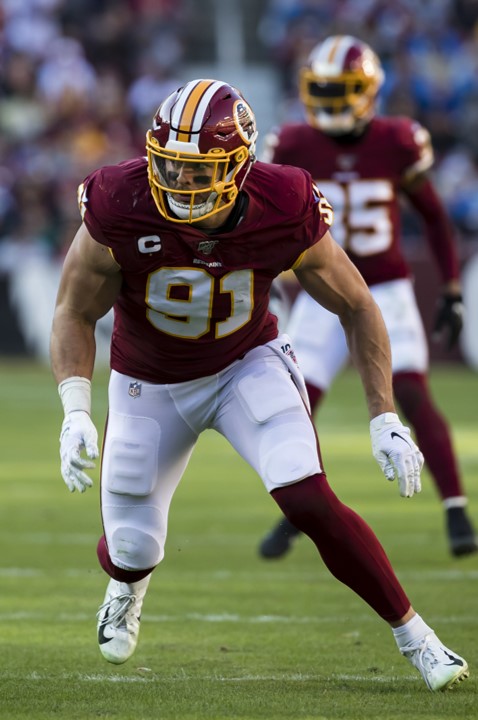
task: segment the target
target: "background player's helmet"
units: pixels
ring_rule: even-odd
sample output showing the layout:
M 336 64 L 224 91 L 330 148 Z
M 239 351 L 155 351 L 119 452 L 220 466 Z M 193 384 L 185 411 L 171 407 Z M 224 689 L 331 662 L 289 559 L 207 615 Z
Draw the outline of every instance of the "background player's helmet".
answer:
M 199 79 L 190 82 L 166 98 L 155 114 L 152 127 L 147 134 L 148 176 L 153 197 L 161 215 L 174 222 L 191 223 L 208 217 L 233 204 L 255 159 L 255 148 L 257 133 L 254 114 L 238 90 L 223 82 L 207 79 Z M 177 189 L 173 182 L 175 173 L 170 172 L 172 167 L 178 169 L 186 167 L 195 178 L 202 181 L 200 189 Z
M 328 134 L 335 135 L 357 132 L 364 128 L 374 115 L 376 98 L 384 78 L 382 67 L 376 54 L 368 45 L 354 37 L 337 35 L 329 37 L 314 48 L 309 57 L 307 66 L 301 69 L 299 76 L 299 92 L 300 98 L 305 107 L 308 123 Z

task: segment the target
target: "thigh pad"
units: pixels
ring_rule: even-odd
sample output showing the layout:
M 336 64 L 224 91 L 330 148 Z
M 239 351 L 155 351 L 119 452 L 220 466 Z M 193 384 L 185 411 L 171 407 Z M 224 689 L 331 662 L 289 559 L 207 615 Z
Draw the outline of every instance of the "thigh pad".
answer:
M 299 392 L 285 368 L 268 363 L 266 367 L 258 369 L 240 379 L 237 384 L 237 392 L 241 404 L 253 422 L 260 424 L 265 423 L 273 417 L 281 413 L 295 409 L 301 409 L 303 405 Z
M 132 417 L 110 412 L 105 447 L 105 457 L 103 465 L 103 480 L 108 491 L 117 494 L 136 496 L 148 496 L 153 490 L 157 481 L 158 467 L 158 457 L 160 430 L 157 422 L 151 418 L 139 417 Z

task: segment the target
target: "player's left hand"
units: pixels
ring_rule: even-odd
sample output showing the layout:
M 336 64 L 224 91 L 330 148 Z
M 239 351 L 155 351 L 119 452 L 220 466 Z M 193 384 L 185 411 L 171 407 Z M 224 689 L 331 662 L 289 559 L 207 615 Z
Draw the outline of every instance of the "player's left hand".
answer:
M 433 339 L 439 339 L 445 331 L 446 339 L 446 346 L 449 351 L 454 347 L 463 328 L 464 308 L 462 295 L 460 293 L 445 291 L 439 299 L 433 332 Z
M 425 459 L 411 437 L 409 428 L 403 426 L 397 414 L 388 412 L 375 417 L 370 423 L 370 429 L 373 455 L 379 464 L 386 477 L 389 481 L 398 480 L 400 496 L 409 497 L 421 491 L 420 473 Z
M 77 490 L 82 493 L 94 483 L 84 470 L 95 468 L 94 459 L 98 457 L 98 436 L 97 431 L 88 413 L 84 411 L 75 411 L 66 415 L 63 422 L 60 439 L 61 474 L 70 492 Z M 87 457 L 83 458 L 80 454 L 84 450 Z

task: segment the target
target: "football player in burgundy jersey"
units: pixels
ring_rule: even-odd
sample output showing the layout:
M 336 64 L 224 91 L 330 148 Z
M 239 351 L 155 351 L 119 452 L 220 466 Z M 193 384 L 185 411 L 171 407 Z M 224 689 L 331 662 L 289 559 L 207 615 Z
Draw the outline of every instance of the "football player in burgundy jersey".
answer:
M 306 122 L 286 125 L 268 137 L 265 151 L 266 159 L 274 163 L 293 165 L 308 170 L 334 209 L 333 235 L 363 276 L 382 312 L 391 342 L 394 395 L 403 413 L 414 430 L 445 511 L 445 520 L 450 551 L 456 557 L 478 551 L 477 537 L 465 509 L 467 502 L 447 423 L 434 404 L 427 381 L 428 348 L 414 293 L 410 269 L 401 247 L 400 196 L 405 196 L 422 219 L 428 244 L 440 271 L 443 287 L 435 328 L 436 332 L 447 331 L 449 347 L 456 342 L 462 327 L 462 301 L 457 254 L 449 221 L 443 206 L 426 172 L 432 166 L 433 154 L 428 133 L 419 123 L 404 117 L 382 117 L 374 115 L 376 97 L 383 79 L 383 72 L 378 58 L 370 47 L 352 36 L 331 36 L 313 48 L 308 65 L 300 71 L 300 96 L 306 112 Z M 338 318 L 312 301 L 306 292 L 300 291 L 291 313 L 287 329 L 292 339 L 307 386 L 311 407 L 315 410 L 349 357 L 346 341 Z M 299 532 L 285 517 L 260 541 L 259 552 L 265 558 L 280 558 L 289 551 Z
M 290 267 L 315 299 L 340 316 L 363 382 L 369 410 L 372 451 L 388 479 L 396 477 L 403 497 L 419 492 L 423 456 L 398 418 L 393 405 L 389 343 L 380 312 L 360 274 L 329 234 L 333 211 L 306 171 L 253 162 L 257 133 L 253 112 L 238 91 L 221 81 L 200 79 L 188 83 L 163 101 L 147 134 L 147 156 L 95 171 L 82 184 L 79 195 L 83 221 L 66 257 L 53 321 L 51 359 L 65 414 L 60 441 L 62 475 L 69 489 L 83 491 L 92 484 L 86 471 L 98 455 L 97 432 L 90 418 L 95 322 L 114 306 L 108 417 L 103 446 L 101 474 L 101 510 L 104 533 L 98 544 L 98 560 L 110 578 L 104 601 L 98 612 L 98 639 L 102 655 L 111 663 L 124 663 L 136 649 L 142 604 L 153 571 L 163 558 L 170 502 L 201 432 L 209 427 L 222 434 L 253 467 L 284 514 L 313 540 L 330 571 L 365 600 L 392 627 L 399 650 L 419 670 L 431 691 L 447 688 L 468 676 L 467 662 L 443 646 L 431 628 L 415 613 L 374 533 L 359 516 L 339 501 L 328 484 L 302 378 L 288 336 L 278 335 L 275 317 L 267 310 L 272 279 Z

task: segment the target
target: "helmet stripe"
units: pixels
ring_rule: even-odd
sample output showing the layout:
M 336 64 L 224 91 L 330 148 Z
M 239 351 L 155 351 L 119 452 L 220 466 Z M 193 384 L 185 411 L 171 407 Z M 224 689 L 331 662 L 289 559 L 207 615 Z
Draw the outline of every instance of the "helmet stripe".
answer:
M 204 114 L 210 101 L 219 88 L 223 86 L 224 82 L 209 80 L 198 80 L 187 84 L 181 93 L 179 100 L 174 107 L 171 120 L 172 126 L 178 128 L 177 132 L 171 129 L 170 138 L 180 141 L 191 142 L 191 133 L 197 133 L 201 130 Z
M 338 67 L 343 68 L 345 61 L 346 55 L 353 43 L 354 39 L 350 36 L 338 36 L 335 43 L 333 48 L 332 48 L 330 60 L 331 63 L 336 62 Z
M 194 131 L 193 123 L 198 111 L 200 102 L 206 91 L 211 87 L 212 81 L 202 80 L 193 85 L 187 92 L 182 94 L 185 96 L 181 98 L 180 108 L 178 110 L 180 114 L 178 136 L 178 140 L 182 140 L 186 141 L 191 139 L 188 137 L 182 137 L 183 134 L 189 134 Z
M 312 65 L 318 67 L 327 68 L 326 72 L 332 74 L 341 74 L 343 71 L 343 67 L 347 53 L 354 41 L 351 36 L 338 35 L 327 38 L 320 46 L 317 52 L 312 51 Z
M 330 64 L 334 61 L 334 58 L 337 51 L 337 47 L 341 40 L 341 36 L 335 36 L 327 39 L 323 44 L 320 49 L 319 56 L 320 60 L 325 63 Z

